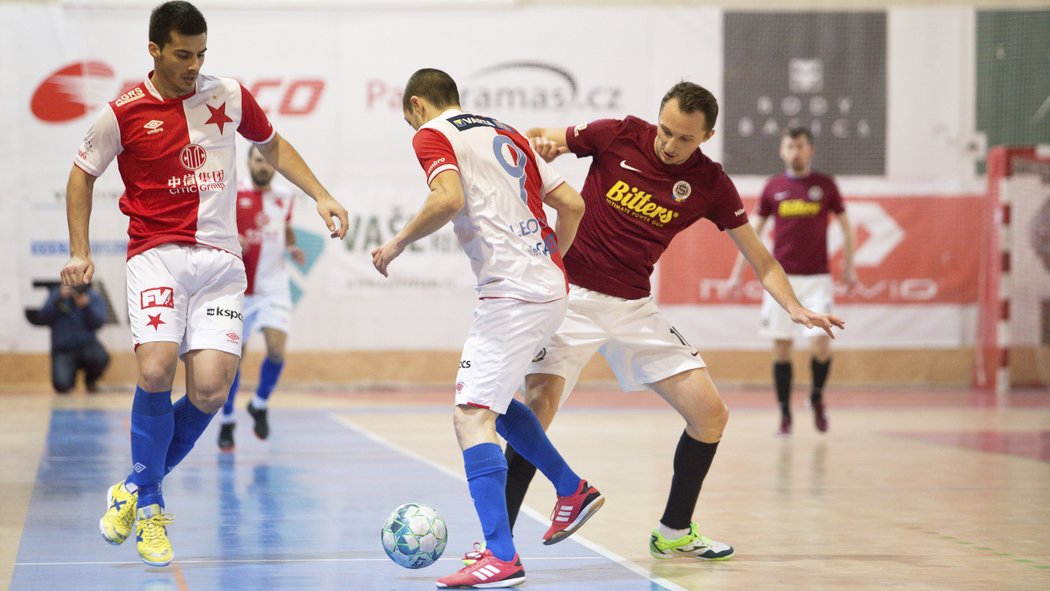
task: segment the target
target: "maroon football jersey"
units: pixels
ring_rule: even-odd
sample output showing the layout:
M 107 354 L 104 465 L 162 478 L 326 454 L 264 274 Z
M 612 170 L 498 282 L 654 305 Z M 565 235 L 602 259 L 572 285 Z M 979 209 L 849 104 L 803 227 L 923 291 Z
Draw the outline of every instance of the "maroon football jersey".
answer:
M 788 274 L 799 275 L 825 274 L 829 272 L 827 241 L 827 227 L 829 219 L 829 211 L 839 214 L 845 211 L 843 200 L 832 177 L 815 171 L 804 177 L 797 178 L 782 174 L 772 177 L 767 183 L 762 193 L 757 213 L 761 217 L 773 217 L 774 256 Z
M 661 162 L 655 152 L 656 126 L 632 116 L 623 120 L 604 119 L 566 129 L 567 148 L 579 157 L 593 157 L 581 194 L 586 202 L 586 211 L 573 244 L 564 261 L 570 282 L 588 289 L 627 299 L 647 298 L 651 292 L 650 277 L 655 264 L 674 236 L 700 218 L 708 218 L 721 230 L 739 227 L 749 220 L 735 186 L 720 166 L 698 150 L 685 163 L 671 166 Z

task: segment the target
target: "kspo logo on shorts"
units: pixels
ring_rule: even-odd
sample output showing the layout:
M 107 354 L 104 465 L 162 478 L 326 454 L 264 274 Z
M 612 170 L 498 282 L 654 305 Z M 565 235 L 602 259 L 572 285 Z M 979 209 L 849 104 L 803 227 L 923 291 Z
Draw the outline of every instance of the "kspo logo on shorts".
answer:
M 241 312 L 232 309 L 219 307 L 215 307 L 213 308 L 207 308 L 206 312 L 207 316 L 216 316 L 229 318 L 243 321 L 243 316 Z
M 145 309 L 159 307 L 174 308 L 173 296 L 175 291 L 170 287 L 154 287 L 140 291 L 140 308 Z

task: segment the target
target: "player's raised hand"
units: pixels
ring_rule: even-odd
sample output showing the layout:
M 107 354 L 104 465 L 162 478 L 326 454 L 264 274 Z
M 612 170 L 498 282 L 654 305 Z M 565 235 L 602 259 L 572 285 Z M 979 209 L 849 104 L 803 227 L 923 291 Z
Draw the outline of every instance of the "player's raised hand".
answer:
M 795 322 L 803 325 L 809 328 L 817 327 L 823 329 L 833 340 L 835 337 L 831 328 L 839 328 L 840 330 L 845 328 L 845 322 L 841 319 L 831 314 L 820 314 L 805 308 L 800 308 L 796 311 L 791 313 L 791 319 Z
M 317 211 L 324 221 L 330 232 L 330 237 L 343 239 L 347 231 L 348 223 L 348 214 L 346 209 L 336 200 L 331 195 L 317 199 Z M 335 220 L 339 220 L 337 225 Z
M 549 163 L 559 156 L 567 152 L 566 146 L 560 146 L 555 142 L 543 136 L 529 137 L 532 146 L 538 155 Z
M 86 285 L 92 280 L 94 271 L 94 266 L 90 256 L 72 256 L 63 267 L 60 274 L 62 285 L 71 286 Z

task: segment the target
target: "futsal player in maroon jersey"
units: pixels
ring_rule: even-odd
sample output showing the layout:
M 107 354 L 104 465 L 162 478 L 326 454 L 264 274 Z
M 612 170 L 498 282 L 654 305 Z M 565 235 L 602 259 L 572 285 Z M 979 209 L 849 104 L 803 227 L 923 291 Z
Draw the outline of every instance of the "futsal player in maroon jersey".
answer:
M 712 137 L 719 107 L 713 94 L 695 83 L 680 82 L 664 95 L 656 125 L 630 115 L 623 120 L 603 119 L 573 127 L 532 129 L 528 133 L 538 152 L 548 161 L 566 152 L 593 159 L 581 193 L 587 206 L 572 248 L 564 259 L 570 286 L 568 313 L 560 328 L 529 367 L 524 400 L 547 428 L 575 385 L 581 369 L 597 350 L 607 359 L 624 391 L 652 389 L 679 413 L 687 424 L 674 454 L 674 472 L 665 510 L 650 538 L 650 551 L 655 558 L 691 557 L 696 559 L 723 560 L 733 556 L 733 547 L 701 535 L 692 517 L 701 488 L 728 419 L 728 411 L 696 348 L 664 317 L 651 298 L 650 276 L 658 259 L 674 236 L 703 217 L 727 231 L 773 297 L 797 323 L 830 332 L 845 325 L 838 317 L 811 311 L 800 305 L 783 271 L 753 230 L 732 180 L 698 146 Z M 535 470 L 509 447 L 507 496 L 513 522 Z
M 834 287 L 830 272 L 827 241 L 829 218 L 835 218 L 843 233 L 844 268 L 841 281 L 848 292 L 856 282 L 853 267 L 853 234 L 842 197 L 832 176 L 813 171 L 811 165 L 814 153 L 811 133 L 805 128 L 787 128 L 782 135 L 779 151 L 786 170 L 768 180 L 759 200 L 755 230 L 761 236 L 768 220 L 773 219 L 773 255 L 784 269 L 793 288 L 802 303 L 812 309 L 827 313 L 832 309 Z M 791 357 L 793 340 L 796 335 L 809 337 L 812 342 L 810 401 L 817 431 L 826 432 L 829 425 L 822 393 L 832 364 L 830 338 L 820 330 L 798 327 L 768 295 L 764 294 L 761 312 L 760 335 L 773 340 L 773 370 L 775 389 L 781 413 L 778 435 L 790 435 L 792 427 L 790 404 L 793 374 Z M 729 278 L 729 291 L 738 294 L 743 260 L 739 256 Z

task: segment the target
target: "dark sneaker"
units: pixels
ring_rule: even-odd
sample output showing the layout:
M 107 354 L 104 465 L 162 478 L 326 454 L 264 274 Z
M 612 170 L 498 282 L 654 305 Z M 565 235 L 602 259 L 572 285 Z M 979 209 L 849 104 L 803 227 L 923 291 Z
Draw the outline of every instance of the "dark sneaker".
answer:
M 234 436 L 235 423 L 221 423 L 220 433 L 218 439 L 218 445 L 220 450 L 227 451 L 233 450 L 235 445 Z
M 253 431 L 259 439 L 264 440 L 268 437 L 270 430 L 267 417 L 267 409 L 257 409 L 249 402 L 247 410 L 250 415 L 254 420 Z
M 812 404 L 816 429 L 820 432 L 827 432 L 829 424 L 826 413 L 826 409 L 824 403 L 821 401 Z
M 548 546 L 567 538 L 578 529 L 604 504 L 605 500 L 599 491 L 582 479 L 579 487 L 574 494 L 564 497 L 558 497 L 557 502 L 551 516 L 552 524 L 543 537 L 543 543 Z
M 464 567 L 455 573 L 437 580 L 436 588 L 467 589 L 503 588 L 515 586 L 525 582 L 525 572 L 517 555 L 510 561 L 503 561 L 494 556 L 488 549 L 481 551 L 479 558 L 474 563 Z
M 789 416 L 782 416 L 779 429 L 776 433 L 777 436 L 788 436 L 791 434 L 792 424 L 792 418 Z

